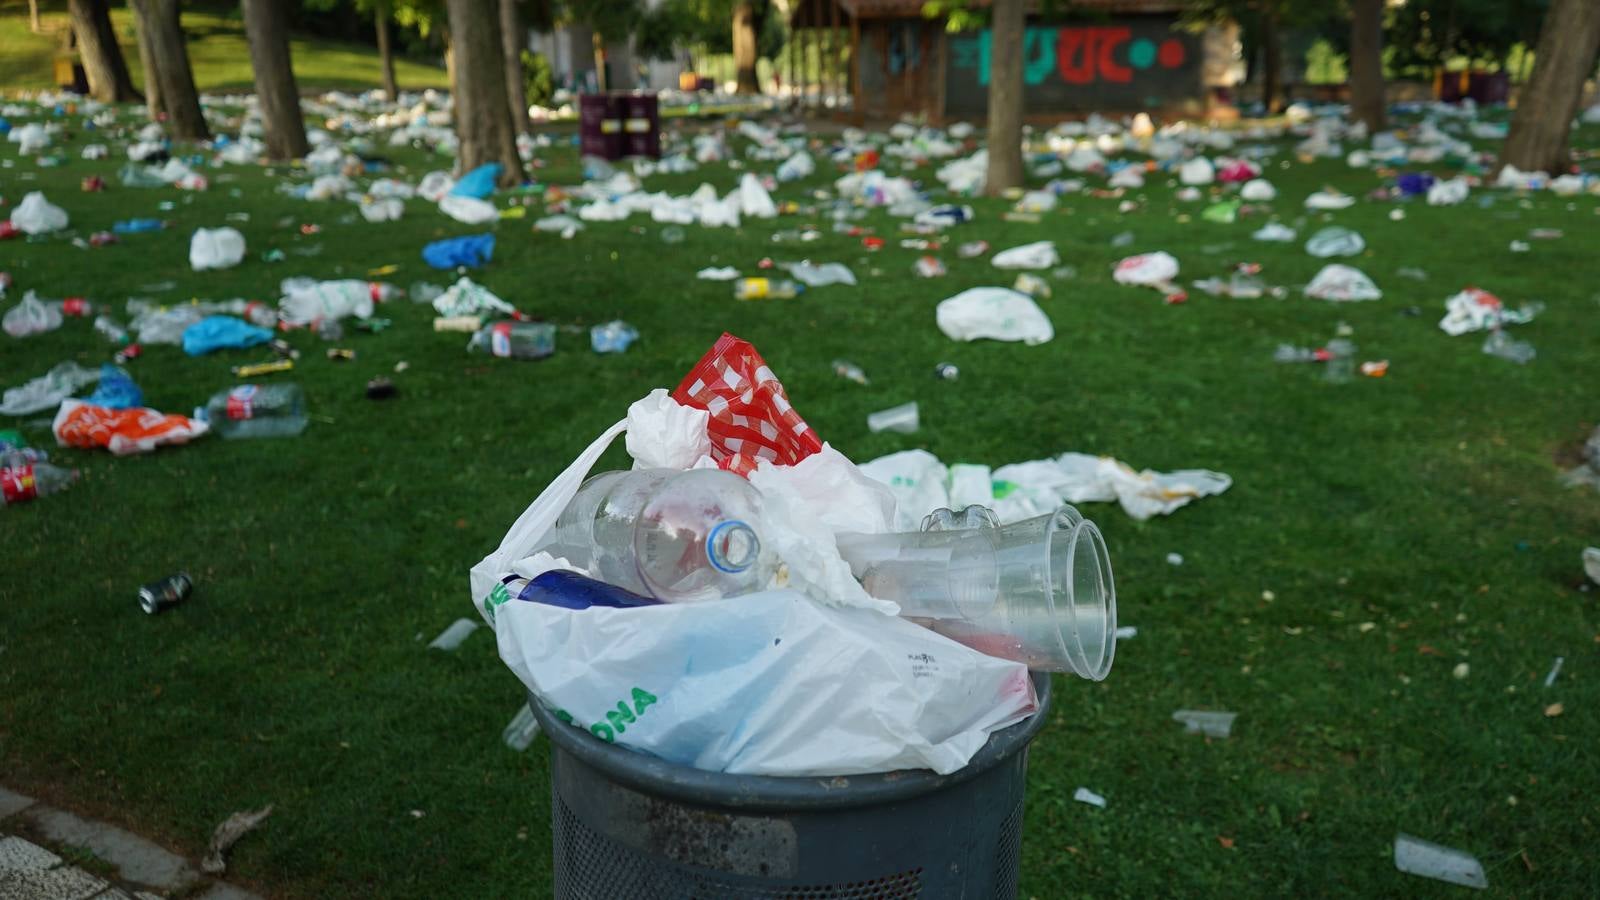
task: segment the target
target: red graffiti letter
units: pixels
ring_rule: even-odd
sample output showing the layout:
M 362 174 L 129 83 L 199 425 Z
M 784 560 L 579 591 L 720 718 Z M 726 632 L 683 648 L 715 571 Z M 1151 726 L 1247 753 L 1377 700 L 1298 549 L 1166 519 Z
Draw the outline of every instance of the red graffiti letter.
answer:
M 1093 56 L 1092 45 L 1094 29 L 1080 28 L 1061 28 L 1059 32 L 1057 50 L 1057 61 L 1062 80 L 1070 84 L 1087 84 L 1094 80 L 1095 61 Z
M 1107 81 L 1125 83 L 1132 80 L 1132 70 L 1125 66 L 1120 65 L 1113 59 L 1113 52 L 1120 46 L 1129 40 L 1132 31 L 1126 27 L 1096 29 L 1099 47 L 1098 60 L 1100 76 Z

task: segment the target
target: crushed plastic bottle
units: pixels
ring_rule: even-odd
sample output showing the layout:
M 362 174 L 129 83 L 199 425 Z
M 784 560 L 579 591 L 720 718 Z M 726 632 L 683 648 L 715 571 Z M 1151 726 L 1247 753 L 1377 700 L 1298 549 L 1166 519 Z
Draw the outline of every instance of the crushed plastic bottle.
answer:
M 836 359 L 831 362 L 832 371 L 838 376 L 861 385 L 869 385 L 869 380 L 863 369 L 848 360 Z
M 78 479 L 80 473 L 75 469 L 66 469 L 41 462 L 22 462 L 20 454 L 8 454 L 7 465 L 0 469 L 0 505 L 11 506 L 44 496 L 64 491 Z M 11 462 L 20 462 L 14 466 Z
M 507 747 L 518 752 L 526 751 L 541 731 L 530 705 L 525 704 L 502 731 L 502 741 Z
M 432 283 L 419 281 L 412 284 L 407 290 L 407 294 L 414 303 L 430 303 L 445 292 L 445 288 Z
M 131 342 L 130 335 L 125 328 L 110 316 L 102 314 L 94 319 L 94 329 L 107 340 L 118 345 L 125 345 Z
M 762 299 L 794 299 L 805 289 L 799 283 L 789 280 L 777 280 L 765 278 L 743 278 L 734 282 L 734 295 L 736 299 L 744 301 Z
M 1492 329 L 1481 347 L 1483 353 L 1505 359 L 1518 364 L 1525 364 L 1531 361 L 1537 356 L 1537 352 L 1531 343 L 1514 339 L 1501 328 Z
M 1237 713 L 1217 711 L 1179 710 L 1172 715 L 1173 720 L 1184 725 L 1187 733 L 1200 734 L 1215 738 L 1230 738 L 1232 725 L 1237 717 Z
M 213 430 L 226 439 L 296 436 L 303 432 L 308 424 L 303 391 L 298 385 L 291 383 L 277 384 L 245 384 L 219 392 L 211 397 L 206 406 L 196 412 L 196 418 L 209 422 Z
M 906 434 L 915 433 L 920 427 L 919 407 L 916 401 L 869 414 L 867 418 L 868 429 L 872 432 L 893 431 Z
M 556 329 L 553 324 L 528 322 L 502 321 L 489 324 L 476 332 L 469 341 L 467 349 L 473 352 L 486 352 L 495 357 L 521 359 L 541 359 L 553 355 Z
M 1462 886 L 1480 889 L 1488 889 L 1487 879 L 1480 862 L 1470 854 L 1400 833 L 1396 835 L 1394 842 L 1394 865 L 1398 871 Z

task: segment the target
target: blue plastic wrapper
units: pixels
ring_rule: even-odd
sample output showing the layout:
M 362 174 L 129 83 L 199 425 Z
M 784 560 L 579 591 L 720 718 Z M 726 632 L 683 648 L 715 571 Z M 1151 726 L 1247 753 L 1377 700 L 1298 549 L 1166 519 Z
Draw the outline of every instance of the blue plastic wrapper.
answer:
M 472 170 L 461 177 L 449 191 L 451 195 L 482 199 L 494 193 L 496 182 L 504 167 L 499 163 L 487 163 Z
M 620 320 L 609 322 L 591 327 L 591 346 L 596 353 L 623 353 L 640 334 L 632 325 Z
M 99 383 L 95 391 L 83 400 L 90 405 L 113 409 L 123 409 L 138 408 L 144 406 L 144 395 L 126 371 L 110 363 L 106 363 L 101 366 Z
M 429 265 L 437 269 L 448 270 L 460 267 L 477 267 L 486 263 L 492 258 L 495 242 L 494 234 L 487 233 L 440 240 L 427 244 L 422 251 L 422 257 Z
M 221 349 L 245 348 L 270 342 L 274 334 L 269 330 L 254 326 L 241 319 L 229 316 L 210 316 L 186 328 L 181 336 L 184 352 L 192 356 L 199 356 Z
M 112 229 L 115 233 L 124 234 L 158 231 L 164 229 L 164 222 L 158 219 L 148 218 L 138 218 L 119 221 L 113 224 Z

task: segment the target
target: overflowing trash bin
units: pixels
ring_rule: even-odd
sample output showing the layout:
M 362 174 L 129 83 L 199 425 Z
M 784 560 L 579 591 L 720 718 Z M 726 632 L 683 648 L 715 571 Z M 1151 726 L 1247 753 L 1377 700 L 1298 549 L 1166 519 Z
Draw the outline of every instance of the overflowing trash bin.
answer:
M 810 898 L 1015 897 L 1028 745 L 1047 720 L 1053 671 L 1101 681 L 1111 669 L 1116 639 L 1115 593 L 1109 556 L 1098 529 L 1068 504 L 1003 519 L 985 505 L 937 509 L 907 531 L 900 499 L 815 435 L 752 344 L 725 334 L 670 393 L 659 389 L 637 402 L 539 495 L 471 575 L 476 609 L 495 628 L 500 656 L 525 685 L 531 714 L 550 738 L 556 896 L 564 898 Z M 615 438 L 624 436 L 633 469 L 591 472 Z
M 1033 717 L 994 733 L 966 766 L 946 776 L 919 770 L 823 779 L 728 775 L 666 763 L 603 741 L 569 726 L 532 696 L 529 703 L 550 740 L 555 897 L 561 900 L 610 898 L 728 900 L 767 898 L 831 898 L 857 900 L 966 897 L 1005 900 L 1017 896 L 1028 746 L 1043 725 L 1050 708 L 1050 676 L 1037 672 L 1033 677 L 1040 705 Z

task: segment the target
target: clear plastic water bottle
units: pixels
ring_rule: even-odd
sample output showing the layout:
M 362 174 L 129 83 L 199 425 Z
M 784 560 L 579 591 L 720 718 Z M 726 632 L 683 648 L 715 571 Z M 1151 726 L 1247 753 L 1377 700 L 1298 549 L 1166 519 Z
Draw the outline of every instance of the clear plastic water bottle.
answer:
M 777 569 L 777 561 L 759 540 L 761 495 L 747 481 L 730 473 L 713 469 L 690 470 L 646 469 L 603 473 L 588 479 L 558 520 L 550 552 L 588 570 L 591 575 L 611 585 L 670 603 L 706 601 L 765 589 Z
M 101 315 L 96 317 L 93 324 L 95 330 L 110 342 L 123 345 L 128 344 L 131 339 L 126 329 L 114 319 L 107 315 Z
M 244 384 L 215 394 L 198 414 L 222 437 L 226 439 L 295 436 L 303 432 L 308 424 L 303 391 L 297 384 Z
M 556 328 L 553 324 L 545 323 L 503 321 L 489 324 L 474 334 L 468 343 L 468 350 L 486 352 L 495 357 L 525 359 L 540 359 L 553 354 Z
M 869 380 L 865 372 L 857 365 L 847 360 L 841 359 L 834 359 L 831 364 L 832 370 L 837 376 L 862 385 L 869 385 Z
M 78 479 L 80 473 L 75 469 L 66 469 L 45 463 L 23 463 L 13 466 L 12 461 L 21 462 L 20 454 L 14 459 L 8 458 L 0 472 L 0 505 L 10 506 L 42 496 L 62 492 Z

